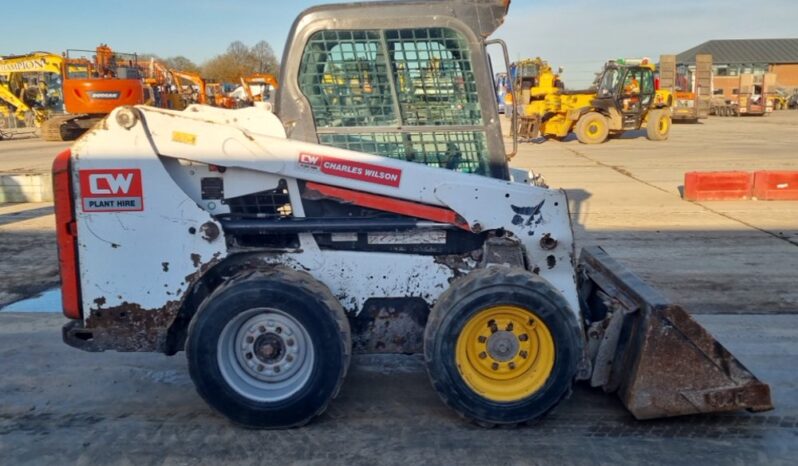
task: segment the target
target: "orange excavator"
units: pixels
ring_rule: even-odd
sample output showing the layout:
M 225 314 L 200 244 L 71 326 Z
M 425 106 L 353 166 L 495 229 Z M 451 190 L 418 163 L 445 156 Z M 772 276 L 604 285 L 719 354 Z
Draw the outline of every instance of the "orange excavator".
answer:
M 144 82 L 148 88 L 152 89 L 153 97 L 151 102 L 146 104 L 161 108 L 177 110 L 181 110 L 185 108 L 182 94 L 179 92 L 177 79 L 168 67 L 152 58 L 142 66 L 145 71 Z
M 246 99 L 250 105 L 256 102 L 263 102 L 269 100 L 270 92 L 279 88 L 278 80 L 273 74 L 255 74 L 240 78 L 241 85 L 246 95 Z M 258 92 L 252 91 L 256 85 L 260 88 Z
M 232 109 L 236 108 L 236 103 L 235 99 L 227 95 L 224 91 L 222 83 L 214 82 L 206 82 L 209 97 L 212 97 L 211 105 L 222 108 Z
M 235 108 L 235 101 L 224 94 L 221 83 L 209 82 L 195 72 L 171 69 L 153 59 L 146 66 L 147 73 L 144 82 L 157 91 L 157 95 L 154 99 L 153 104 L 158 107 L 176 110 L 184 110 L 188 104 L 194 103 L 205 104 L 225 108 Z M 182 86 L 186 81 L 190 85 L 186 87 Z
M 185 100 L 191 103 L 207 104 L 207 96 L 206 81 L 197 73 L 193 72 L 176 70 L 173 69 L 169 71 L 173 77 L 179 93 L 183 95 Z M 190 84 L 185 92 L 183 88 L 182 81 L 186 81 Z
M 146 102 L 142 68 L 138 64 L 138 60 L 136 54 L 116 53 L 107 44 L 102 44 L 93 51 L 71 49 L 66 51 L 62 75 L 65 114 L 53 116 L 42 123 L 41 136 L 44 140 L 57 141 L 67 140 L 76 138 L 117 107 L 142 104 Z M 91 58 L 86 58 L 85 54 L 94 54 Z

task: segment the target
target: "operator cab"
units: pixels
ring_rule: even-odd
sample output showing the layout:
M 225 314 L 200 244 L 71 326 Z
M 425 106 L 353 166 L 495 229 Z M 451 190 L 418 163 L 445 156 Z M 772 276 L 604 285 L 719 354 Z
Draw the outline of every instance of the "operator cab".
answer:
M 510 179 L 501 131 L 493 77 L 485 49 L 487 37 L 501 25 L 510 3 L 505 0 L 486 0 L 481 2 L 427 3 L 387 1 L 369 5 L 368 16 L 351 4 L 321 6 L 305 11 L 294 25 L 284 57 L 276 112 L 287 125 L 287 132 L 290 138 L 495 178 Z M 411 3 L 415 12 L 407 13 Z
M 607 63 L 599 79 L 597 96 L 593 103 L 594 107 L 608 111 L 615 108 L 623 117 L 623 130 L 639 128 L 647 110 L 651 107 L 654 101 L 656 92 L 655 88 L 653 66 L 646 64 L 629 64 L 611 61 Z

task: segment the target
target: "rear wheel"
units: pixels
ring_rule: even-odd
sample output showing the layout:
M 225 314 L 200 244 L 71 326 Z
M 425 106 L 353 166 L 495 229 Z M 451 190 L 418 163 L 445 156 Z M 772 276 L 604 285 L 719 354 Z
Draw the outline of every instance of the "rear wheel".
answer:
M 431 312 L 425 332 L 425 361 L 433 386 L 446 404 L 463 416 L 482 425 L 516 424 L 534 420 L 547 413 L 570 393 L 582 347 L 582 340 L 577 319 L 562 296 L 545 281 L 525 270 L 493 267 L 473 271 L 468 276 L 455 282 L 441 297 Z
M 657 109 L 655 110 L 651 110 L 648 115 L 646 129 L 647 139 L 655 141 L 662 141 L 668 139 L 672 121 L 669 113 L 667 110 Z
M 598 112 L 589 112 L 578 119 L 575 129 L 576 135 L 580 143 L 589 144 L 598 144 L 602 143 L 607 139 L 609 132 L 609 125 L 606 117 Z
M 237 424 L 255 428 L 284 428 L 302 425 L 323 412 L 339 390 L 348 367 L 351 350 L 350 330 L 342 307 L 327 288 L 307 274 L 287 269 L 278 268 L 270 271 L 254 272 L 230 280 L 205 300 L 191 322 L 186 347 L 190 373 L 198 392 L 208 404 Z

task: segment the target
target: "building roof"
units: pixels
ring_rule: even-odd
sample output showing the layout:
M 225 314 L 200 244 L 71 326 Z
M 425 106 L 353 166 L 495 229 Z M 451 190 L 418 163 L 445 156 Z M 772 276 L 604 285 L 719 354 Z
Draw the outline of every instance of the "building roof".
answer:
M 792 39 L 752 39 L 730 40 L 711 40 L 678 54 L 676 61 L 682 64 L 694 64 L 696 54 L 712 54 L 714 64 L 771 64 L 798 63 L 798 38 Z

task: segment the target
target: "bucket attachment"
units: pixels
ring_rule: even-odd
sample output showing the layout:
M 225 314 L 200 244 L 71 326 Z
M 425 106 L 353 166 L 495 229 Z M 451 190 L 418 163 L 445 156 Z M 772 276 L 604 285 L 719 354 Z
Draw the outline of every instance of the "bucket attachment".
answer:
M 616 392 L 629 411 L 639 420 L 692 414 L 739 410 L 762 411 L 773 409 L 769 384 L 762 383 L 680 306 L 672 303 L 597 246 L 582 249 L 579 264 L 579 288 L 583 314 L 588 321 L 587 336 L 587 351 L 593 366 L 589 381 L 592 386 L 603 388 L 605 392 Z

